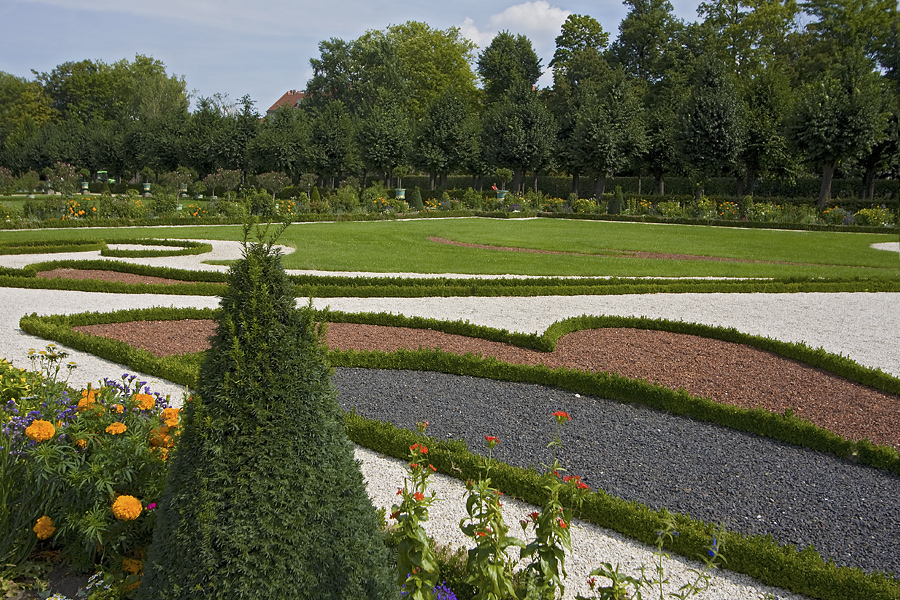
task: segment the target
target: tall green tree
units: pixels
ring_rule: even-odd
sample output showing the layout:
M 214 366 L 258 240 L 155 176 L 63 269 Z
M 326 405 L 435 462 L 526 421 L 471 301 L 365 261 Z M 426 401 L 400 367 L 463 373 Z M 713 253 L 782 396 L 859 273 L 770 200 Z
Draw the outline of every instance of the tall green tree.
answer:
M 797 22 L 800 12 L 796 0 L 715 0 L 699 4 L 698 12 L 703 19 L 702 28 L 708 51 L 715 55 L 740 77 L 747 77 L 764 70 L 777 63 L 784 65 L 790 58 L 790 54 L 797 41 Z
M 431 190 L 439 180 L 442 185 L 450 172 L 465 166 L 467 162 L 478 153 L 477 137 L 479 132 L 479 124 L 477 115 L 463 96 L 450 89 L 431 104 L 417 135 L 414 157 L 414 163 L 430 174 Z
M 576 153 L 574 158 L 580 173 L 592 173 L 595 177 L 595 196 L 599 199 L 605 191 L 606 179 L 629 166 L 647 147 L 646 129 L 642 99 L 638 86 L 627 79 L 623 69 L 619 68 L 611 71 L 608 79 L 597 93 L 582 104 L 577 113 L 573 136 Z
M 787 118 L 791 110 L 791 90 L 788 78 L 777 66 L 773 66 L 742 82 L 741 91 L 743 98 L 744 138 L 739 156 L 739 175 L 740 183 L 736 195 L 753 194 L 757 179 L 761 176 L 787 180 L 797 172 L 795 160 L 788 137 Z
M 514 172 L 512 190 L 521 191 L 525 171 L 537 172 L 549 168 L 553 162 L 553 152 L 556 141 L 556 124 L 550 112 L 540 100 L 537 93 L 523 82 L 511 90 L 499 101 L 493 103 L 485 110 L 482 120 L 482 142 L 483 152 L 487 163 L 496 167 L 511 168 Z
M 521 34 L 515 36 L 508 31 L 502 31 L 496 35 L 478 57 L 477 71 L 483 82 L 486 100 L 490 103 L 500 100 L 511 90 L 525 87 L 530 88 L 534 86 L 542 74 L 541 62 L 528 38 Z
M 680 149 L 697 186 L 697 194 L 702 195 L 705 183 L 709 178 L 735 171 L 744 140 L 742 106 L 738 93 L 723 64 L 714 57 L 699 64 L 693 79 L 693 84 L 688 98 L 680 112 Z
M 290 107 L 281 107 L 271 115 L 266 116 L 260 124 L 256 135 L 249 145 L 249 153 L 252 167 L 255 172 L 283 172 L 295 179 L 304 169 L 304 152 L 309 142 L 310 126 L 306 111 Z
M 676 32 L 681 28 L 681 24 L 675 16 L 673 7 L 668 0 L 626 0 L 622 3 L 629 7 L 629 11 L 620 24 L 618 36 L 609 49 L 608 56 L 610 62 L 621 65 L 629 76 L 651 83 L 656 83 L 662 79 L 671 61 L 667 59 L 667 55 L 673 52 L 676 41 Z
M 306 598 L 320 600 L 379 600 L 397 597 L 387 550 L 346 430 L 312 309 L 296 309 L 294 290 L 272 241 L 246 242 L 243 257 L 230 270 L 228 284 L 221 300 L 216 332 L 199 372 L 197 395 L 184 407 L 183 429 L 158 509 L 157 524 L 137 597 L 147 600 Z
M 602 54 L 608 40 L 608 35 L 596 20 L 583 15 L 570 15 L 564 24 L 560 35 L 556 39 L 557 48 L 550 64 L 553 68 L 553 89 L 544 95 L 548 106 L 558 125 L 557 166 L 572 175 L 572 191 L 577 193 L 582 166 L 574 134 L 576 118 L 584 101 L 592 99 L 608 76 L 609 71 L 607 63 Z
M 836 67 L 820 81 L 808 84 L 802 91 L 793 117 L 792 128 L 793 140 L 809 162 L 822 170 L 822 180 L 818 201 L 820 209 L 831 199 L 831 183 L 839 163 L 868 153 L 885 133 L 887 118 L 879 75 L 874 72 L 871 61 L 860 52 L 850 50 L 842 54 Z
M 476 76 L 471 67 L 475 58 L 474 53 L 476 46 L 462 35 L 458 28 L 452 27 L 443 30 L 435 29 L 422 22 L 411 21 L 389 27 L 385 33 L 396 45 L 400 68 L 406 84 L 406 94 L 403 98 L 405 111 L 414 123 L 421 120 L 432 103 L 450 90 L 471 106 L 475 106 L 480 96 L 475 86 Z
M 309 60 L 314 74 L 307 84 L 307 92 L 311 106 L 319 108 L 334 100 L 341 100 L 352 115 L 360 114 L 374 107 L 378 89 L 387 89 L 402 101 L 404 110 L 415 123 L 423 117 L 428 107 L 447 89 L 454 89 L 474 106 L 479 95 L 475 87 L 475 76 L 471 64 L 474 58 L 474 44 L 462 36 L 458 28 L 435 29 L 424 23 L 411 21 L 391 26 L 384 30 L 371 30 L 350 42 L 334 38 L 319 43 L 320 57 Z
M 412 135 L 409 120 L 399 100 L 388 90 L 381 88 L 377 93 L 377 99 L 374 106 L 365 112 L 357 132 L 357 139 L 363 163 L 367 171 L 375 171 L 381 173 L 387 186 L 393 169 L 406 162 L 412 139 Z
M 339 101 L 331 101 L 323 109 L 316 111 L 312 118 L 310 140 L 306 155 L 307 165 L 333 190 L 336 184 L 345 175 L 357 172 L 360 166 L 359 154 L 356 142 L 356 125 L 346 107 Z

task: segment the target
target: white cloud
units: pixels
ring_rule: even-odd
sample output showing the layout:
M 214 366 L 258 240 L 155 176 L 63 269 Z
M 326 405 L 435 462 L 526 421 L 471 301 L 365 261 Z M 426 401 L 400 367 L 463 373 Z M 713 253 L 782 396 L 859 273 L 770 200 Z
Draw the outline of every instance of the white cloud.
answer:
M 501 13 L 491 16 L 489 20 L 491 27 L 500 30 L 507 29 L 514 33 L 520 33 L 531 36 L 540 37 L 551 35 L 555 38 L 559 33 L 562 25 L 571 12 L 552 6 L 544 0 L 540 0 L 532 2 L 527 2 L 509 7 Z
M 555 49 L 555 39 L 559 34 L 563 24 L 571 12 L 551 5 L 546 0 L 535 0 L 511 6 L 499 13 L 494 14 L 488 18 L 486 26 L 482 30 L 471 17 L 466 17 L 462 24 L 458 26 L 462 35 L 473 42 L 481 48 L 485 48 L 500 31 L 507 30 L 514 34 L 522 34 L 528 37 L 538 55 L 544 57 L 545 66 Z M 551 85 L 551 71 L 546 68 L 544 74 L 538 82 L 539 86 Z
M 546 47 L 553 44 L 561 29 L 562 25 L 571 12 L 551 5 L 543 0 L 538 0 L 511 6 L 500 12 L 490 16 L 484 29 L 479 28 L 471 17 L 467 17 L 459 27 L 462 34 L 482 48 L 488 45 L 495 35 L 501 31 L 508 30 L 514 34 L 523 34 L 530 38 L 536 48 Z

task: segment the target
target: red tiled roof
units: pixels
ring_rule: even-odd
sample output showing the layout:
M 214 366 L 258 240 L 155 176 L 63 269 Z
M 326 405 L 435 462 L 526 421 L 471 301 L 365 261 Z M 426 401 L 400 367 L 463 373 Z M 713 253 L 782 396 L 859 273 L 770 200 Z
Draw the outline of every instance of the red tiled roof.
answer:
M 297 107 L 305 97 L 305 93 L 297 90 L 291 90 L 287 92 L 268 109 L 266 113 L 271 113 L 284 106 Z

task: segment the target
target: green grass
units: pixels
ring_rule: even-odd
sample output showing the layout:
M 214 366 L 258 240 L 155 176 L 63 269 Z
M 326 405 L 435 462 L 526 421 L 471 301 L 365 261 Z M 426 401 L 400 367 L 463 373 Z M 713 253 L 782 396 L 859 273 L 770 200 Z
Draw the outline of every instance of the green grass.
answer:
M 518 220 L 467 218 L 426 220 L 295 224 L 288 229 L 279 241 L 298 250 L 284 259 L 285 268 L 360 271 L 486 274 L 520 274 L 549 276 L 764 277 L 900 277 L 900 255 L 870 248 L 873 243 L 898 240 L 896 233 L 874 234 L 835 232 L 818 232 L 550 219 Z M 147 237 L 240 240 L 241 226 L 0 231 L 0 241 L 19 239 L 40 240 L 78 239 L 98 236 L 110 241 L 119 238 Z M 621 251 L 640 251 L 704 256 L 760 262 L 739 262 L 700 260 L 669 260 L 624 257 Z M 569 253 L 565 254 L 544 254 L 467 248 L 429 242 L 432 236 L 461 242 Z

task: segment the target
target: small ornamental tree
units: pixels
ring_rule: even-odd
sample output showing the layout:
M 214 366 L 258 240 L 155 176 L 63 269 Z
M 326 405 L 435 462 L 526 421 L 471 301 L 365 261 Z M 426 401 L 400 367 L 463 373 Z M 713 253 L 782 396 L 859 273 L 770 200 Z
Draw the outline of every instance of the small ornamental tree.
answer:
M 311 308 L 296 309 L 294 291 L 273 244 L 277 235 L 266 242 L 248 243 L 249 226 L 245 226 L 243 258 L 230 269 L 228 288 L 223 292 L 217 330 L 200 371 L 197 394 L 184 408 L 182 433 L 159 507 L 158 520 L 138 597 L 143 600 L 308 598 L 313 599 L 384 599 L 398 597 L 391 570 L 391 560 L 380 531 L 378 516 L 369 499 L 347 435 Z
M 75 167 L 69 164 L 57 161 L 49 175 L 49 181 L 51 182 L 52 188 L 64 195 L 70 195 L 74 194 L 79 176 Z
M 290 177 L 280 172 L 270 172 L 257 175 L 257 183 L 262 187 L 272 193 L 273 203 L 276 198 L 276 194 L 284 189 L 291 182 Z

